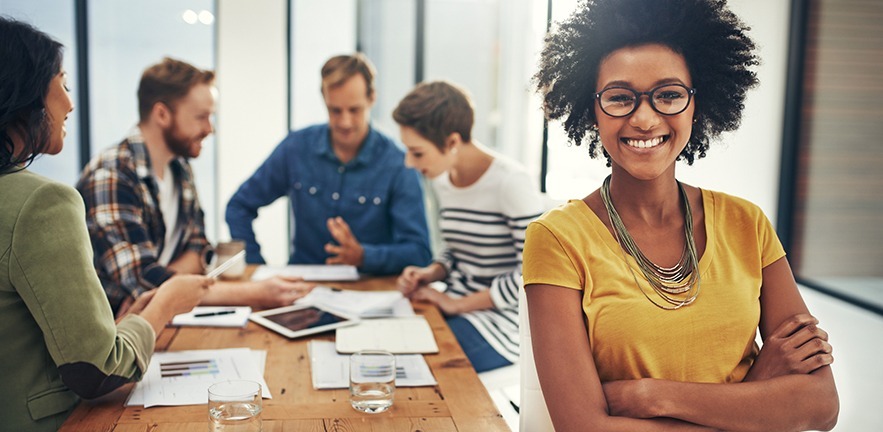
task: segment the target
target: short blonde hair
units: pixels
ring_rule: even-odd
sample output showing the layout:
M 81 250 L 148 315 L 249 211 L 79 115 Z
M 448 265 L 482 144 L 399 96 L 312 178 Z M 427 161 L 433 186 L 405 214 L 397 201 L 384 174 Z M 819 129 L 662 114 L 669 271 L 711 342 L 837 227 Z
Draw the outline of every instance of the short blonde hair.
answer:
M 374 82 L 375 68 L 368 58 L 363 53 L 356 53 L 352 55 L 342 55 L 333 57 L 326 62 L 323 66 L 321 72 L 322 79 L 321 90 L 323 94 L 326 87 L 331 88 L 338 87 L 355 75 L 358 74 L 362 75 L 366 82 L 367 96 L 370 99 L 374 97 Z

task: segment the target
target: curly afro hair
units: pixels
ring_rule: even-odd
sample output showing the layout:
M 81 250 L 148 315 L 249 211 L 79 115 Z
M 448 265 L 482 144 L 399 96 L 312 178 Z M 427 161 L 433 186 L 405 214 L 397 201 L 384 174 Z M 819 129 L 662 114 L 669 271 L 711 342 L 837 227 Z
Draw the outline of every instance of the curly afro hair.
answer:
M 578 146 L 588 133 L 590 157 L 596 158 L 600 139 L 595 124 L 595 88 L 600 64 L 612 52 L 624 47 L 648 44 L 662 44 L 684 56 L 697 92 L 696 117 L 690 140 L 678 158 L 692 165 L 695 159 L 705 157 L 711 139 L 717 139 L 722 132 L 735 130 L 739 126 L 747 90 L 757 85 L 756 73 L 749 69 L 759 64 L 754 43 L 747 34 L 750 29 L 727 8 L 726 0 L 584 0 L 568 20 L 560 23 L 558 28 L 547 36 L 538 71 L 534 77 L 538 90 L 543 96 L 546 116 L 550 119 L 564 118 L 564 127 L 570 140 Z

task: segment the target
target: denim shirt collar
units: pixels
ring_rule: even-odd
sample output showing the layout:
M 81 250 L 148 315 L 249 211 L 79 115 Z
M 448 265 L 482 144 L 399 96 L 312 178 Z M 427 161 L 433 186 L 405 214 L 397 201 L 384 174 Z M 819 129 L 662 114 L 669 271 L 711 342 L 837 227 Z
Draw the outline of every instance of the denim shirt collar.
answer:
M 350 166 L 358 166 L 360 165 L 369 166 L 376 157 L 377 150 L 379 145 L 377 133 L 370 124 L 369 129 L 365 139 L 362 143 L 356 157 L 346 164 Z M 341 162 L 331 147 L 330 136 L 330 125 L 326 124 L 321 131 L 321 135 L 316 141 L 316 154 L 338 163 Z

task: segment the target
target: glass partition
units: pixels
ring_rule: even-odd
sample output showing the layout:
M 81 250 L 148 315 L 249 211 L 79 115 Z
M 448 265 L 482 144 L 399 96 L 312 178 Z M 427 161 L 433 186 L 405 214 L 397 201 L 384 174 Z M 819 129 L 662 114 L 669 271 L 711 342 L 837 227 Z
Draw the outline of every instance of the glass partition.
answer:
M 66 125 L 67 134 L 62 152 L 52 156 L 38 156 L 30 167 L 30 170 L 71 186 L 76 182 L 80 171 L 79 149 L 80 143 L 79 112 L 79 102 L 77 84 L 78 77 L 76 63 L 76 37 L 74 7 L 74 2 L 59 2 L 52 0 L 0 0 L 0 13 L 30 24 L 54 38 L 65 46 L 63 67 L 67 74 L 67 80 L 75 108 L 68 118 Z

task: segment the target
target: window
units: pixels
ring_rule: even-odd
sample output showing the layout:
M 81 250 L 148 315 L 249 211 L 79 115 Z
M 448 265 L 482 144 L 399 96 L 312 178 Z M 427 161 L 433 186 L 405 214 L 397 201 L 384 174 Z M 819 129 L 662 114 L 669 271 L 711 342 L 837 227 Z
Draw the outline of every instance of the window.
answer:
M 76 35 L 73 2 L 58 2 L 51 0 L 0 0 L 0 10 L 3 14 L 30 24 L 51 36 L 65 46 L 63 67 L 67 74 L 67 79 L 75 109 L 69 116 L 66 125 L 67 134 L 62 152 L 57 155 L 37 157 L 29 169 L 39 174 L 69 185 L 74 185 L 79 175 L 81 163 L 79 150 L 80 134 L 79 122 L 78 73 L 76 63 L 77 58 Z
M 791 261 L 799 280 L 823 291 L 883 313 L 883 199 L 883 169 L 883 148 L 878 140 L 883 132 L 879 119 L 883 109 L 883 87 L 879 86 L 883 65 L 883 5 L 875 2 L 818 0 L 807 3 L 808 18 L 804 46 L 803 102 L 797 109 L 801 118 L 798 138 L 794 210 L 791 216 Z
M 88 43 L 91 119 L 91 152 L 93 157 L 105 148 L 119 143 L 138 122 L 137 90 L 143 70 L 169 56 L 205 69 L 215 69 L 214 26 L 215 17 L 214 0 L 162 0 L 140 1 L 90 0 L 88 4 Z M 191 161 L 201 204 L 206 211 L 206 232 L 210 239 L 215 240 L 219 218 L 215 187 L 215 165 L 216 151 L 214 137 L 210 136 L 205 142 L 201 156 Z

